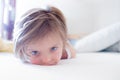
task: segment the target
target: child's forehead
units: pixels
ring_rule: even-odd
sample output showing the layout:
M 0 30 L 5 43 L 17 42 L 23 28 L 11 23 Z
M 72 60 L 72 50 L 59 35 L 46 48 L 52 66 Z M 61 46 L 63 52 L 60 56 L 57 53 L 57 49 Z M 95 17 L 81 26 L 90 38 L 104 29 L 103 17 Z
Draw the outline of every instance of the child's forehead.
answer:
M 58 40 L 62 40 L 61 36 L 57 33 L 51 32 L 52 33 L 47 33 L 46 35 L 39 37 L 39 34 L 36 38 L 35 40 L 35 38 L 30 41 L 32 42 L 37 42 L 38 40 L 41 41 L 51 41 L 49 40 L 53 41 Z
M 47 35 L 40 39 L 43 40 L 60 40 L 61 38 L 61 36 L 57 33 L 48 33 Z
M 27 48 L 31 48 L 29 49 L 33 48 L 36 48 L 37 45 L 38 49 L 40 47 L 48 47 L 60 45 L 62 43 L 63 43 L 62 39 L 58 36 L 54 34 L 55 35 L 50 35 L 50 34 L 42 38 L 40 38 L 36 40 L 30 40 L 32 41 L 27 44 Z

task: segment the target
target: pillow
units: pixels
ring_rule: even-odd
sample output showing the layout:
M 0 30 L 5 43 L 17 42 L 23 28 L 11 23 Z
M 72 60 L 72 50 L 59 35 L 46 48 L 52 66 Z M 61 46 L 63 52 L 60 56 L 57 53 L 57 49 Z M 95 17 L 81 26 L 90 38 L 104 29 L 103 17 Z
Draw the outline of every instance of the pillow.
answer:
M 94 32 L 91 34 L 77 41 L 75 45 L 75 48 L 77 52 L 93 52 L 102 50 L 114 44 L 120 40 L 120 23 L 116 23 L 116 24 L 111 25 L 104 28 L 98 31 Z

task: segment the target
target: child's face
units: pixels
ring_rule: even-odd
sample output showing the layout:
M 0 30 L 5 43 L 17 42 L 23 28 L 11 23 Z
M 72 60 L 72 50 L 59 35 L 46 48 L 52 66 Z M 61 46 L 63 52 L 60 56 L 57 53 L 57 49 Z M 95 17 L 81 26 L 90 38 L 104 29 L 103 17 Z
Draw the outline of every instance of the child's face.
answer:
M 57 64 L 60 60 L 62 55 L 63 49 L 63 43 L 62 39 L 58 36 L 54 34 L 49 34 L 43 38 L 36 41 L 33 41 L 29 43 L 26 50 L 26 54 L 27 54 L 30 60 L 30 63 L 34 64 L 43 65 L 53 65 Z

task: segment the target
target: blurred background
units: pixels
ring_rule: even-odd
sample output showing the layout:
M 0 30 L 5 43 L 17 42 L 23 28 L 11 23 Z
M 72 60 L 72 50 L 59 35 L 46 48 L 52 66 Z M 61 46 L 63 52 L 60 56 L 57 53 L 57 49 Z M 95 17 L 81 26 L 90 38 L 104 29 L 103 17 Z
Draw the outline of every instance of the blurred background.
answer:
M 0 37 L 2 37 L 4 39 L 8 40 L 12 40 L 12 35 L 14 26 L 16 11 L 16 0 L 0 0 Z
M 81 36 L 86 35 L 98 30 L 107 26 L 115 23 L 120 21 L 120 0 L 0 0 L 0 33 L 0 37 L 1 37 L 8 40 L 12 40 L 12 34 L 14 26 L 15 19 L 16 21 L 23 13 L 32 8 L 38 7 L 42 8 L 46 8 L 47 4 L 48 5 L 54 6 L 60 9 L 63 13 L 66 18 L 68 29 L 68 33 L 74 35 L 79 35 Z

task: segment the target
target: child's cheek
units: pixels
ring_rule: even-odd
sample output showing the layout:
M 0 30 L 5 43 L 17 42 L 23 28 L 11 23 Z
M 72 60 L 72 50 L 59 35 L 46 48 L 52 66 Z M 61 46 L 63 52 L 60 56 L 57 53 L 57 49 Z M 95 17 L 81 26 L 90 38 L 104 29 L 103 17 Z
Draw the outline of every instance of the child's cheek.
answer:
M 40 64 L 39 60 L 31 60 L 31 63 L 34 64 Z

